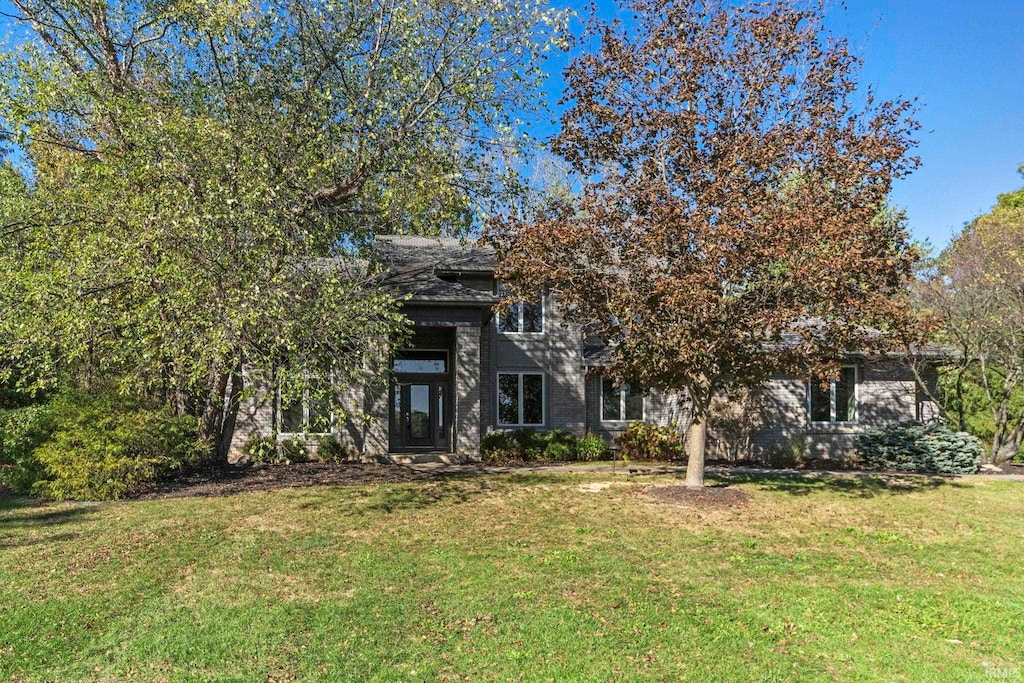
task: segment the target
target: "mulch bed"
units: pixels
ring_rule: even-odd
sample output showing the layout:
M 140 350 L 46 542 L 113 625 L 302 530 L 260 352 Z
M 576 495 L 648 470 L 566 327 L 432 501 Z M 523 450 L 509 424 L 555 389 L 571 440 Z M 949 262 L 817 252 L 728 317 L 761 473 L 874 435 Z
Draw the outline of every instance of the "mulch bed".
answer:
M 402 483 L 435 479 L 444 474 L 424 471 L 396 465 L 352 463 L 337 464 L 312 462 L 299 464 L 268 466 L 242 466 L 198 472 L 160 484 L 133 497 L 140 499 L 222 496 L 248 492 L 317 486 L 358 485 L 367 484 Z
M 642 489 L 642 493 L 649 498 L 660 502 L 681 505 L 710 508 L 728 507 L 744 505 L 750 500 L 750 496 L 745 492 L 736 488 L 725 486 L 709 486 L 698 489 L 693 489 L 678 485 L 667 485 L 665 486 L 649 486 Z

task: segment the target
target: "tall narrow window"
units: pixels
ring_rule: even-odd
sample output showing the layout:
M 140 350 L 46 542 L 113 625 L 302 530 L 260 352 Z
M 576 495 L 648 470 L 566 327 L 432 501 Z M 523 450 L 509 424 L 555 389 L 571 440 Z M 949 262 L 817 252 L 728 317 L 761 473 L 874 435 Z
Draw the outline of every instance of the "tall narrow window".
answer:
M 602 400 L 601 404 L 602 416 L 602 421 L 635 421 L 644 419 L 644 398 L 642 393 L 632 390 L 629 384 L 624 384 L 617 386 L 608 378 L 602 378 Z
M 832 380 L 823 386 L 819 380 L 811 380 L 808 384 L 808 404 L 809 414 L 811 422 L 830 423 L 851 423 L 857 421 L 857 368 L 853 366 L 843 366 L 838 380 Z
M 498 313 L 497 320 L 497 328 L 500 333 L 542 333 L 544 328 L 544 314 L 543 297 L 539 294 L 535 302 L 526 301 L 513 303 L 505 310 Z M 499 296 L 507 296 L 507 289 L 502 286 L 499 290 Z
M 498 373 L 497 386 L 498 424 L 504 426 L 539 426 L 544 423 L 545 403 L 543 374 L 538 373 Z

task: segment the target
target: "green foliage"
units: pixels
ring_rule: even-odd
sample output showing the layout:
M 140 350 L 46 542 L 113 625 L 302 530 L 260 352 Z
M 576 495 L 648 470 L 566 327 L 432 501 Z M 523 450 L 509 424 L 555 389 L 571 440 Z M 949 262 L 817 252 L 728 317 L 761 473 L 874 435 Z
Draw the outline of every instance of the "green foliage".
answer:
M 899 424 L 872 430 L 860 435 L 857 440 L 857 450 L 864 463 L 873 469 L 889 469 L 952 474 L 976 473 L 982 457 L 982 450 L 979 440 L 970 434 L 954 431 L 939 423 L 925 425 L 915 422 L 904 422 Z
M 565 13 L 537 3 L 379 3 L 368 0 L 308 0 L 262 3 L 72 3 L 38 0 L 10 9 L 24 39 L 0 58 L 0 143 L 8 144 L 22 171 L 0 165 L 0 382 L 15 364 L 35 383 L 65 372 L 112 379 L 134 395 L 185 396 L 197 415 L 234 404 L 224 389 L 243 362 L 269 370 L 285 358 L 301 369 L 328 369 L 344 379 L 361 376 L 373 344 L 405 330 L 399 302 L 379 285 L 379 272 L 359 257 L 374 232 L 466 233 L 490 206 L 505 204 L 520 192 L 514 168 L 533 145 L 516 118 L 542 109 L 541 63 L 548 50 L 564 42 Z M 216 418 L 202 423 L 205 431 L 233 421 Z M 288 400 L 301 396 L 304 387 L 289 386 Z M 222 457 L 230 434 L 216 439 Z
M 242 452 L 249 462 L 253 464 L 273 464 L 278 462 L 278 456 L 277 439 L 273 436 L 265 436 L 258 433 L 252 433 L 248 438 L 242 448 Z
M 33 485 L 46 477 L 44 468 L 34 456 L 34 451 L 49 439 L 56 427 L 52 405 L 44 404 L 3 411 L 0 411 L 0 483 L 19 493 L 30 493 Z
M 674 422 L 665 426 L 643 422 L 632 422 L 615 439 L 622 457 L 630 460 L 669 461 L 682 460 L 685 456 L 685 451 L 681 443 L 678 425 Z
M 490 463 L 498 463 L 510 461 L 525 461 L 544 460 L 562 462 L 570 462 L 576 460 L 580 441 L 572 433 L 562 429 L 556 429 L 545 432 L 538 432 L 530 427 L 513 431 L 498 431 L 490 432 L 481 439 L 481 455 L 484 461 Z
M 516 444 L 512 437 L 510 432 L 502 430 L 498 430 L 487 433 L 481 440 L 480 449 L 482 459 L 486 462 L 491 463 L 497 463 L 513 459 L 515 459 L 518 449 Z
M 590 462 L 608 459 L 610 455 L 610 449 L 607 443 L 603 438 L 596 434 L 589 433 L 580 439 L 577 445 L 577 460 Z
M 543 436 L 545 444 L 542 457 L 546 460 L 558 462 L 568 462 L 575 461 L 577 457 L 578 438 L 569 431 L 562 429 L 554 429 L 545 433 Z
M 320 461 L 328 463 L 339 463 L 349 461 L 353 455 L 336 437 L 329 435 L 325 435 L 319 440 L 317 450 L 317 457 Z
M 990 446 L 996 432 L 996 419 L 989 394 L 985 389 L 986 383 L 993 396 L 1005 397 L 1006 408 L 1003 429 L 1013 431 L 1022 428 L 1021 420 L 1024 415 L 1024 384 L 1013 387 L 1006 393 L 1005 373 L 988 367 L 985 378 L 977 364 L 972 364 L 961 373 L 957 371 L 941 372 L 938 378 L 938 386 L 947 414 L 957 427 L 974 435 Z M 1024 457 L 1024 445 L 1018 451 L 1017 457 Z
M 56 425 L 51 437 L 34 450 L 34 457 L 44 470 L 45 479 L 36 481 L 32 488 L 32 493 L 58 499 L 87 499 L 108 500 L 122 498 L 172 474 L 188 470 L 206 462 L 210 454 L 209 444 L 196 439 L 195 418 L 175 416 L 164 410 L 150 410 L 136 407 L 111 398 L 95 399 L 69 395 L 59 400 L 53 408 Z
M 294 437 L 281 442 L 279 448 L 280 456 L 284 464 L 303 463 L 309 460 L 308 450 L 304 439 L 298 437 Z

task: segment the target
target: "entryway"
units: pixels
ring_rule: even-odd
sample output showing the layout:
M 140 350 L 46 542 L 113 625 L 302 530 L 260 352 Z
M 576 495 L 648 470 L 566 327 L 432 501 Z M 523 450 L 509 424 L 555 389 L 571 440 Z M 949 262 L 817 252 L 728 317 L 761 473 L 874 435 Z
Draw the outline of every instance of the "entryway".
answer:
M 407 350 L 396 353 L 392 366 L 393 376 L 391 384 L 389 417 L 390 425 L 390 453 L 400 453 L 431 451 L 452 452 L 452 411 L 449 351 L 445 350 Z

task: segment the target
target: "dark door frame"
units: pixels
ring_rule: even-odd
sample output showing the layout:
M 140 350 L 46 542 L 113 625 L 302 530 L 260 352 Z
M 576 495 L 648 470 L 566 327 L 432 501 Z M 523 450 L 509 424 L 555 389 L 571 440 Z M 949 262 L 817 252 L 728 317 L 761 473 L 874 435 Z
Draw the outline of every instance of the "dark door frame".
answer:
M 450 373 L 424 374 L 395 373 L 390 383 L 388 407 L 389 421 L 389 450 L 394 453 L 432 451 L 452 452 L 454 443 L 453 426 L 454 407 L 452 397 L 452 383 Z M 428 435 L 424 438 L 411 438 L 410 386 L 424 385 L 428 387 Z

